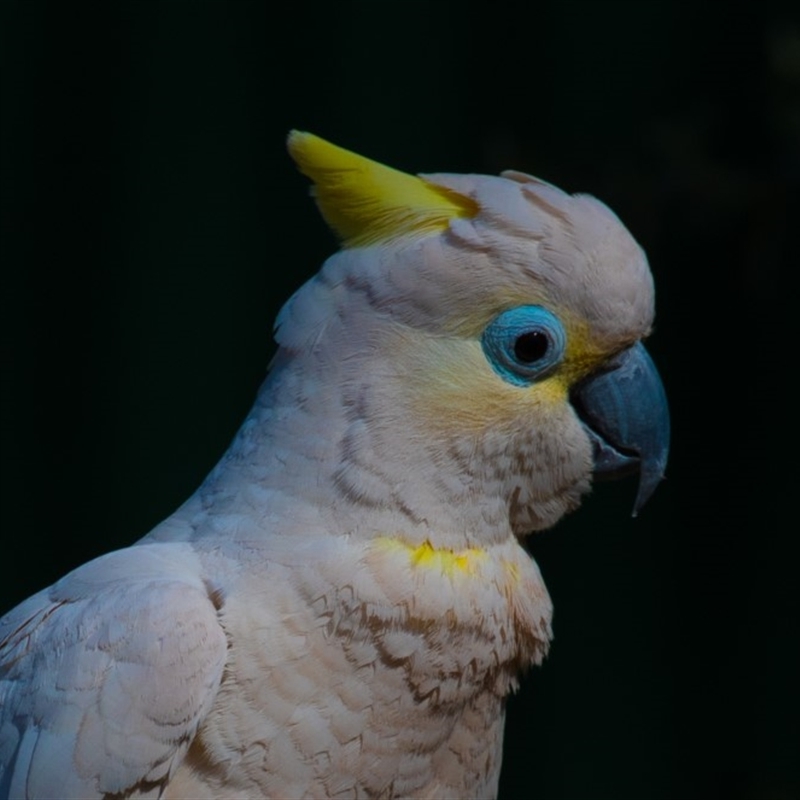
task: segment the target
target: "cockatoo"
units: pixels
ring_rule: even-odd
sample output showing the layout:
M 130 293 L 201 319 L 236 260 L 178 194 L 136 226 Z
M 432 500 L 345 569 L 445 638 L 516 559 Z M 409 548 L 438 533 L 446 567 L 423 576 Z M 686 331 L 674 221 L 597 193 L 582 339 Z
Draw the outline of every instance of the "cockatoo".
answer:
M 505 700 L 526 668 L 542 660 L 551 637 L 551 601 L 523 540 L 576 508 L 596 473 L 639 473 L 638 510 L 663 476 L 668 446 L 668 417 L 662 383 L 642 344 L 654 320 L 654 289 L 645 254 L 613 213 L 590 195 L 571 195 L 527 174 L 414 176 L 388 168 L 307 133 L 292 132 L 288 147 L 300 170 L 313 181 L 316 203 L 343 246 L 284 306 L 276 322 L 277 353 L 252 410 L 221 461 L 189 501 L 135 545 L 97 558 L 21 604 L 0 620 L 0 796 L 13 798 L 490 797 L 498 792 Z

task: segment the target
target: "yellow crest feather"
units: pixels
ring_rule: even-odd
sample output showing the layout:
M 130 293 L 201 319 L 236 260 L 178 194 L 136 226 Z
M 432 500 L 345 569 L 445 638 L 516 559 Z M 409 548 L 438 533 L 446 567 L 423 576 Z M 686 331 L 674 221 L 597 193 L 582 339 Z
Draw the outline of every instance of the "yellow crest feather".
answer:
M 473 217 L 478 211 L 477 204 L 469 198 L 447 189 L 435 186 L 418 177 L 391 168 L 334 145 L 310 133 L 293 131 L 288 136 L 288 149 L 300 171 L 314 182 L 314 196 L 324 218 L 347 246 L 367 245 L 410 233 L 433 233 L 445 229 L 453 217 Z

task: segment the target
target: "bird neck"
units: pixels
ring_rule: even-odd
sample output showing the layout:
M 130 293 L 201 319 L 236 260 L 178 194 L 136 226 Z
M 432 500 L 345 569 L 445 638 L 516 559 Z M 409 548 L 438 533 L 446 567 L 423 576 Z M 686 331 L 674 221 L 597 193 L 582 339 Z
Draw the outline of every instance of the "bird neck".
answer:
M 411 548 L 429 547 L 456 554 L 514 538 L 509 523 L 509 503 L 497 482 L 474 472 L 475 452 L 430 440 L 410 422 L 403 424 L 376 413 L 376 405 L 384 402 L 364 389 L 377 383 L 365 380 L 363 388 L 352 384 L 350 394 L 325 390 L 325 375 L 317 370 L 314 381 L 304 381 L 298 370 L 288 368 L 278 360 L 260 391 L 258 398 L 227 452 L 191 500 L 177 513 L 180 519 L 192 518 L 193 536 L 245 537 L 249 540 L 268 539 L 280 519 L 290 518 L 308 536 L 335 528 L 358 538 L 398 537 Z M 235 516 L 236 526 L 220 522 Z

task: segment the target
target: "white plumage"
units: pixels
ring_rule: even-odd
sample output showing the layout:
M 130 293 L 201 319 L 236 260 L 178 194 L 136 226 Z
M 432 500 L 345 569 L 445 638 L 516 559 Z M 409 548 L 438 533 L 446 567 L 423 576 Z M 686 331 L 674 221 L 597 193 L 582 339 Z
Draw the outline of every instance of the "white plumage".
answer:
M 653 319 L 653 287 L 644 254 L 612 213 L 592 197 L 573 197 L 525 175 L 407 177 L 303 133 L 289 140 L 298 165 L 315 180 L 318 205 L 346 244 L 285 306 L 276 325 L 279 351 L 251 413 L 218 466 L 188 502 L 135 546 L 95 559 L 17 607 L 0 621 L 0 797 L 488 797 L 497 791 L 505 698 L 526 666 L 541 661 L 550 640 L 551 605 L 538 569 L 520 543 L 529 532 L 552 525 L 588 491 L 599 440 L 575 410 L 575 391 L 639 346 Z

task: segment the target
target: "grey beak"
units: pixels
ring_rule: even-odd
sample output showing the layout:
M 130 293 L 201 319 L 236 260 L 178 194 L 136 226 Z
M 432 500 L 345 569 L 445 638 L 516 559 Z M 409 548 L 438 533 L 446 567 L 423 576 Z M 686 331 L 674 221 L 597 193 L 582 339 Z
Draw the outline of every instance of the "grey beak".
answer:
M 571 400 L 589 435 L 594 447 L 595 474 L 599 477 L 615 478 L 638 472 L 639 485 L 633 511 L 635 517 L 662 480 L 668 457 L 670 432 L 670 420 L 665 391 L 656 367 L 643 345 L 637 343 L 614 358 L 608 370 L 584 380 L 573 391 Z

